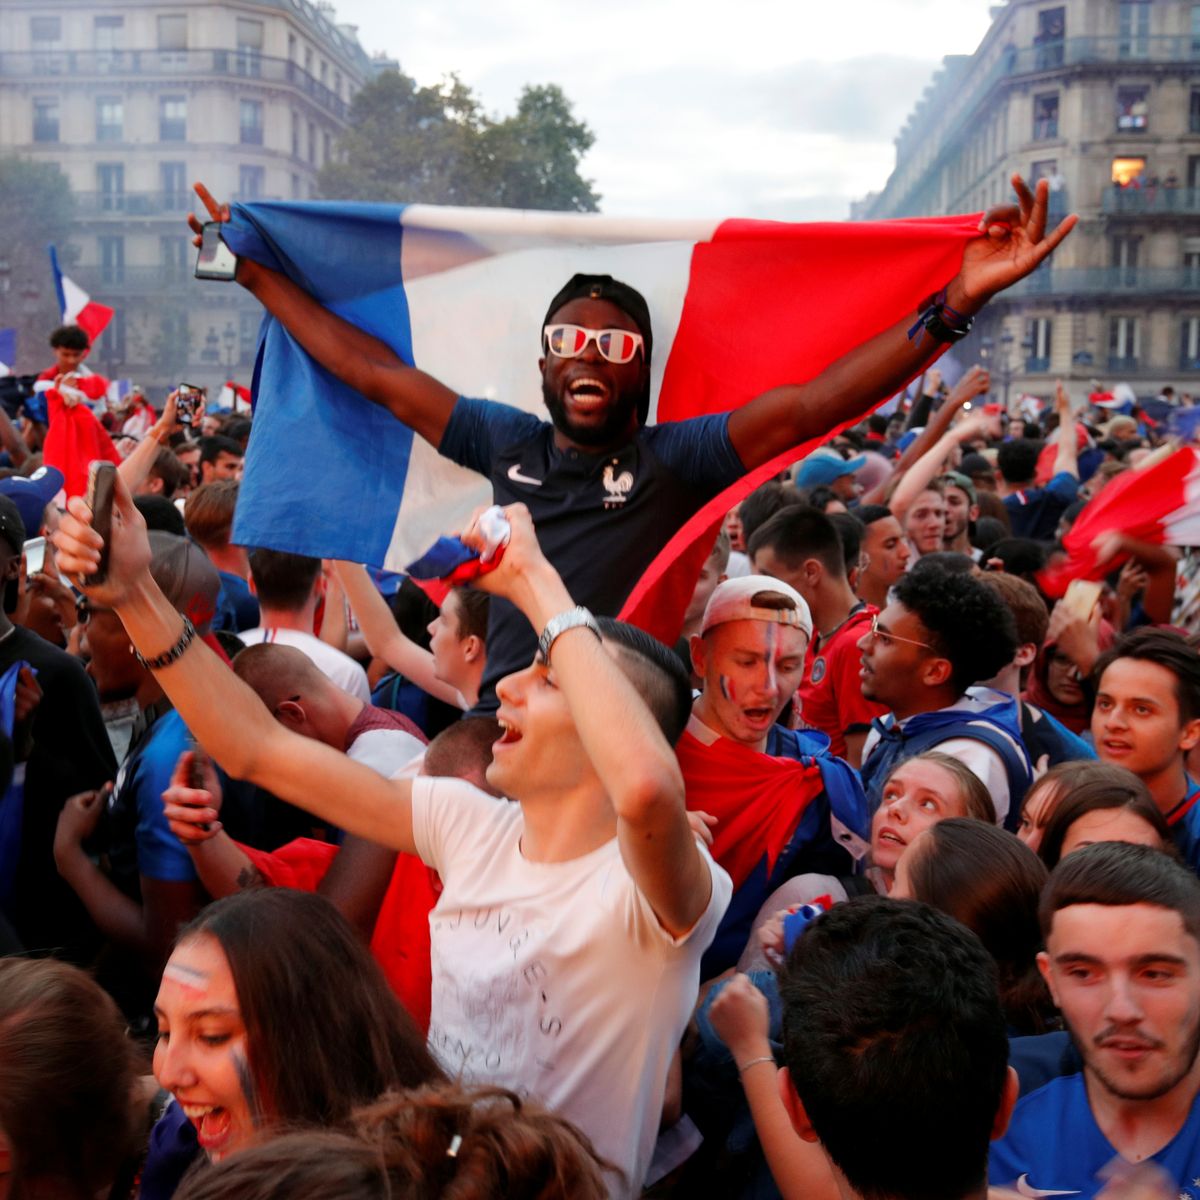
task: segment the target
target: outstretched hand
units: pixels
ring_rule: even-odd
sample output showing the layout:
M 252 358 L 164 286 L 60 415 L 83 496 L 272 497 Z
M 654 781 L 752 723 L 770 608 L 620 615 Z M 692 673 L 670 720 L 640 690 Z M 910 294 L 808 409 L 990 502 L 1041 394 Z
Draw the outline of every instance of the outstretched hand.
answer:
M 198 182 L 193 185 L 195 193 L 204 206 L 208 213 L 207 222 L 228 222 L 231 218 L 231 211 L 228 203 L 218 203 L 203 183 Z M 206 222 L 201 220 L 195 213 L 189 213 L 187 219 L 188 224 L 193 234 L 193 245 L 199 247 L 201 243 L 201 237 L 203 226 Z
M 148 580 L 151 553 L 144 520 L 134 504 L 130 492 L 118 472 L 115 482 L 107 577 L 101 585 L 90 584 L 89 579 L 97 570 L 105 540 L 92 527 L 92 513 L 83 497 L 72 497 L 68 502 L 68 509 L 51 539 L 56 548 L 58 568 L 75 579 L 90 601 L 101 607 L 119 608 L 141 582 Z
M 994 208 L 984 215 L 979 226 L 979 236 L 966 243 L 960 273 L 951 285 L 950 301 L 976 308 L 998 293 L 1033 272 L 1065 238 L 1078 222 L 1077 214 L 1067 215 L 1050 234 L 1046 232 L 1049 186 L 1046 180 L 1040 180 L 1032 192 L 1020 175 L 1013 175 L 1012 180 L 1018 204 Z

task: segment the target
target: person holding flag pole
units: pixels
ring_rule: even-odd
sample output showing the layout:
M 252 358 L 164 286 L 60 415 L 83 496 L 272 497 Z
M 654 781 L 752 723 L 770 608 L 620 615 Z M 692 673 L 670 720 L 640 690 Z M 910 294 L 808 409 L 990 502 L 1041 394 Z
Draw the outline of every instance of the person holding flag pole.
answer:
M 1072 214 L 1048 232 L 1046 182 L 1032 190 L 1015 175 L 1016 204 L 990 210 L 964 238 L 959 271 L 930 296 L 914 295 L 904 316 L 834 361 L 805 383 L 783 378 L 735 410 L 648 426 L 653 333 L 648 306 L 639 291 L 606 275 L 575 275 L 549 304 L 542 331 L 539 367 L 550 423 L 498 402 L 471 400 L 409 362 L 383 341 L 332 312 L 279 269 L 282 247 L 262 234 L 246 210 L 218 203 L 201 183 L 195 189 L 211 220 L 225 225 L 224 240 L 238 256 L 235 280 L 253 294 L 310 358 L 350 388 L 401 421 L 444 456 L 491 479 L 495 502 L 529 504 L 544 551 L 579 601 L 607 615 L 621 611 L 641 576 L 680 528 L 711 524 L 710 506 L 740 480 L 850 421 L 895 392 L 970 330 L 974 316 L 991 297 L 1033 271 L 1069 233 L 1078 219 Z M 494 682 L 530 660 L 535 641 L 533 631 L 511 604 L 493 603 L 488 635 L 489 663 L 480 706 L 494 707 Z M 844 322 L 857 328 L 872 326 L 861 311 L 845 311 Z M 192 213 L 188 219 L 199 246 L 202 221 Z M 873 302 L 866 294 L 849 299 L 863 309 Z

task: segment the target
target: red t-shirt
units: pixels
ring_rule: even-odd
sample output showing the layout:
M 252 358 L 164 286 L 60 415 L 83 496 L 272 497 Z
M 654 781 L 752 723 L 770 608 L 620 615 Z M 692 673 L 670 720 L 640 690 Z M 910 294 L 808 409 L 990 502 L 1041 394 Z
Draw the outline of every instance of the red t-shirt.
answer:
M 866 731 L 874 718 L 885 716 L 888 707 L 866 699 L 862 694 L 860 677 L 861 655 L 857 644 L 866 633 L 877 608 L 864 602 L 839 626 L 826 637 L 815 636 L 809 649 L 802 683 L 797 692 L 800 709 L 799 718 L 801 727 L 815 729 L 828 735 L 831 741 L 831 753 L 844 758 L 847 752 L 846 734 Z

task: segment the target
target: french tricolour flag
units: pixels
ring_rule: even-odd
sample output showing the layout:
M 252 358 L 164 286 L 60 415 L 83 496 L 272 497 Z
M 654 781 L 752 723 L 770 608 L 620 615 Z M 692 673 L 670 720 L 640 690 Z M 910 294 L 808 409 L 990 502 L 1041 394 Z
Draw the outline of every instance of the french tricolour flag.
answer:
M 463 394 L 505 402 L 544 416 L 538 367 L 542 321 L 550 299 L 575 272 L 607 273 L 640 289 L 650 305 L 654 334 L 651 422 L 731 410 L 775 385 L 803 382 L 855 346 L 905 317 L 958 271 L 965 242 L 977 232 L 978 216 L 871 223 L 795 224 L 743 220 L 711 221 L 639 220 L 584 214 L 339 203 L 258 203 L 236 207 L 225 237 L 236 252 L 282 270 L 330 309 L 384 341 L 404 358 Z M 381 408 L 361 398 L 312 361 L 279 324 L 269 317 L 262 327 L 255 381 L 255 426 L 239 501 L 235 540 L 308 554 L 352 559 L 399 569 L 491 496 L 487 481 L 445 460 Z M 801 446 L 709 504 L 681 531 L 632 596 L 625 612 L 638 620 L 672 563 L 685 547 L 698 545 L 725 508 L 808 449 Z
M 63 324 L 75 324 L 84 330 L 93 344 L 112 319 L 113 309 L 94 301 L 79 285 L 61 272 L 55 246 L 49 246 L 49 252 L 56 291 Z
M 1062 542 L 1069 556 L 1066 562 L 1039 575 L 1039 585 L 1052 597 L 1062 596 L 1072 579 L 1102 579 L 1125 561 L 1123 557 L 1099 562 L 1093 543 L 1104 534 L 1117 529 L 1140 541 L 1156 545 L 1184 547 L 1200 546 L 1200 450 L 1187 446 L 1173 451 L 1164 447 L 1136 468 L 1119 474 L 1083 509 Z

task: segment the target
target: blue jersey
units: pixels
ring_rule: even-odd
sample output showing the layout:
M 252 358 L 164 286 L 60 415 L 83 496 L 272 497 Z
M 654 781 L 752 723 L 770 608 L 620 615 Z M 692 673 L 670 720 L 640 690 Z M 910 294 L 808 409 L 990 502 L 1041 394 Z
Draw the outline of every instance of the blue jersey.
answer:
M 989 1181 L 993 1186 L 1013 1188 L 1024 1196 L 1077 1196 L 1084 1200 L 1096 1196 L 1106 1184 L 1101 1172 L 1120 1156 L 1098 1127 L 1089 1107 L 1083 1073 L 1057 1078 L 1018 1101 L 1007 1133 L 992 1145 L 989 1161 Z M 1200 1200 L 1200 1096 L 1194 1102 L 1184 1126 L 1170 1143 L 1150 1159 L 1171 1178 L 1180 1200 Z
M 1166 819 L 1172 830 L 1177 848 L 1183 860 L 1194 871 L 1200 874 L 1200 790 L 1200 786 L 1188 776 L 1185 798 L 1170 812 L 1166 814 Z

